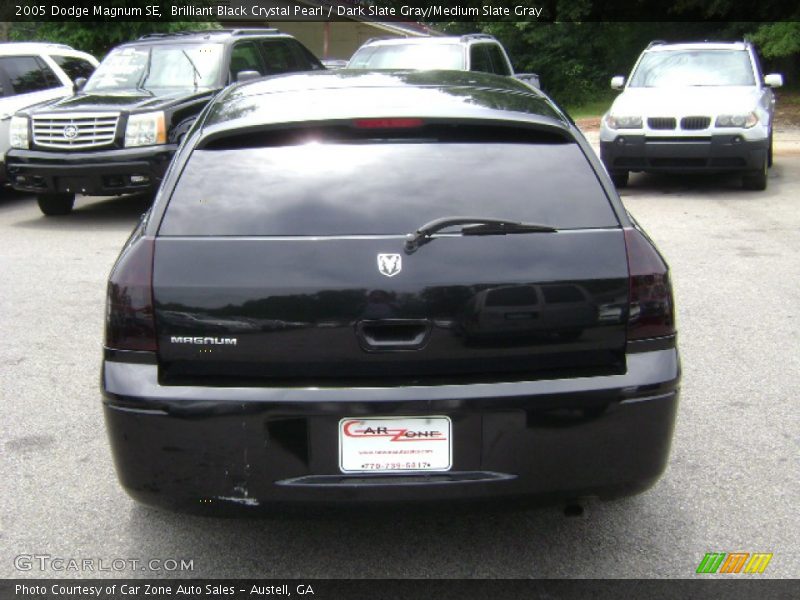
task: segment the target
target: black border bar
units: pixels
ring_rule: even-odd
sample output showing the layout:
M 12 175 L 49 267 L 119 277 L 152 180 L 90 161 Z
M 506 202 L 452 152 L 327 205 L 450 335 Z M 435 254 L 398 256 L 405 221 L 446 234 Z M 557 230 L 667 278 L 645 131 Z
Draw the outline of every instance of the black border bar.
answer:
M 0 5 L 0 21 L 15 22 L 205 22 L 234 23 L 236 28 L 247 22 L 255 26 L 265 22 L 296 21 L 372 21 L 413 23 L 469 22 L 480 23 L 500 21 L 529 22 L 604 22 L 667 21 L 690 22 L 764 22 L 800 20 L 800 5 L 791 2 L 767 0 L 755 3 L 729 3 L 720 5 L 702 0 L 684 0 L 680 2 L 665 2 L 657 0 L 588 0 L 584 2 L 565 2 L 561 0 L 4 0 Z
M 353 580 L 309 579 L 246 579 L 158 579 L 16 579 L 0 581 L 0 597 L 4 600 L 86 600 L 92 598 L 104 600 L 240 600 L 293 598 L 297 600 L 406 600 L 413 598 L 483 600 L 533 600 L 646 598 L 653 600 L 724 598 L 728 600 L 751 599 L 767 600 L 791 597 L 798 584 L 793 580 L 762 579 L 760 575 L 732 575 L 726 578 L 699 575 L 691 579 L 669 580 L 514 580 L 376 579 Z

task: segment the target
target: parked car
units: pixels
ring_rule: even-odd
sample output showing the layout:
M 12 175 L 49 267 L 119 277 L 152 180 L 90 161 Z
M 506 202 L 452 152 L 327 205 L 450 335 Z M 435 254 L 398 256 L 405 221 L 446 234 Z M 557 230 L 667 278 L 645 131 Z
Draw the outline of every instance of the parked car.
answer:
M 293 37 L 273 29 L 243 29 L 148 35 L 113 49 L 77 94 L 21 112 L 11 119 L 11 149 L 7 159 L 8 178 L 16 190 L 36 193 L 40 209 L 46 215 L 63 215 L 72 211 L 76 193 L 105 196 L 136 192 L 151 192 L 157 188 L 178 145 L 200 112 L 220 89 L 234 81 L 288 72 L 325 69 L 318 59 Z
M 9 146 L 9 124 L 14 113 L 18 111 L 40 103 L 64 97 L 72 94 L 75 79 L 89 77 L 99 63 L 92 55 L 75 50 L 69 46 L 62 44 L 27 42 L 17 43 L 0 43 L 0 163 L 4 163 L 4 158 Z M 5 164 L 0 164 L 0 184 L 6 180 Z
M 611 87 L 622 91 L 603 118 L 600 133 L 601 157 L 615 184 L 620 187 L 627 184 L 630 171 L 661 172 L 741 172 L 745 189 L 764 190 L 767 186 L 767 169 L 772 165 L 773 125 L 775 98 L 772 88 L 782 86 L 782 76 L 776 73 L 763 76 L 757 54 L 752 44 L 746 42 L 716 43 L 707 42 L 674 44 L 654 42 L 639 56 L 627 84 L 622 76 L 613 77 Z
M 515 73 L 504 47 L 493 36 L 485 34 L 469 34 L 458 36 L 400 38 L 375 38 L 367 41 L 354 53 L 347 65 L 347 69 L 400 69 L 433 70 L 438 69 L 475 71 L 515 77 L 536 88 L 540 87 L 539 77 L 535 74 Z
M 652 243 L 629 216 L 588 142 L 546 95 L 510 78 L 478 73 L 419 71 L 353 73 L 342 70 L 271 78 L 228 88 L 211 103 L 181 146 L 153 204 L 123 249 L 109 278 L 102 392 L 105 417 L 120 483 L 135 499 L 164 506 L 203 507 L 430 500 L 438 502 L 509 497 L 581 498 L 635 493 L 653 484 L 665 468 L 678 400 L 679 365 L 668 267 Z M 538 333 L 502 344 L 471 344 L 456 325 L 470 307 L 486 305 L 484 290 L 502 290 L 506 306 L 515 286 L 523 293 L 537 286 L 565 299 L 558 309 L 578 311 L 541 324 Z M 231 327 L 236 323 L 292 323 L 292 327 Z
M 494 343 L 507 343 L 526 336 L 548 337 L 554 340 L 580 337 L 586 327 L 594 327 L 598 322 L 598 307 L 596 299 L 580 285 L 569 283 L 538 285 L 516 285 L 487 288 L 472 297 L 460 324 L 462 332 L 469 340 L 488 340 Z M 622 313 L 616 313 L 617 321 Z
M 329 70 L 335 70 L 345 68 L 347 65 L 348 61 L 343 59 L 322 59 L 321 61 L 325 68 Z

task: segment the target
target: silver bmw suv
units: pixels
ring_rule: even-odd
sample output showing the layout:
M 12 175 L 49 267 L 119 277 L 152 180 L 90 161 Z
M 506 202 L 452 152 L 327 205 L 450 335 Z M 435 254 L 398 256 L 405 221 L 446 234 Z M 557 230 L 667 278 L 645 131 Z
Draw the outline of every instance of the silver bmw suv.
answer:
M 755 49 L 747 42 L 719 43 L 708 42 L 672 44 L 652 42 L 639 57 L 627 82 L 623 76 L 613 77 L 611 87 L 622 91 L 602 119 L 600 135 L 601 158 L 617 187 L 627 185 L 629 171 L 662 172 L 708 172 L 731 171 L 742 172 L 744 189 L 763 190 L 767 188 L 767 169 L 772 163 L 773 122 L 775 99 L 772 89 L 783 84 L 780 73 L 763 76 Z

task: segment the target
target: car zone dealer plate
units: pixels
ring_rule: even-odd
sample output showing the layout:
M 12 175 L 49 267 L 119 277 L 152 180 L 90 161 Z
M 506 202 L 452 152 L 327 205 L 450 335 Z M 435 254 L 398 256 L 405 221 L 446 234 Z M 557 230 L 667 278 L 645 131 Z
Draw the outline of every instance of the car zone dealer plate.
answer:
M 339 467 L 343 473 L 445 471 L 452 467 L 452 448 L 451 421 L 448 416 L 429 417 L 346 418 L 339 422 Z

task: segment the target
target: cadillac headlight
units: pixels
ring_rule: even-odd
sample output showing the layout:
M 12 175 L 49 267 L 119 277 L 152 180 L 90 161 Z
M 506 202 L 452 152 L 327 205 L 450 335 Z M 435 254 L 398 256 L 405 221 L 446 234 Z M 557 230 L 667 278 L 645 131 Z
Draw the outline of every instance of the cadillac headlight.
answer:
M 715 123 L 716 127 L 724 128 L 728 127 L 743 128 L 751 128 L 757 124 L 759 120 L 757 115 L 754 111 L 750 113 L 742 115 L 722 115 L 718 116 Z
M 163 111 L 139 114 L 134 114 L 129 116 L 125 133 L 125 138 L 124 145 L 127 147 L 146 146 L 166 143 L 166 138 L 165 117 Z
M 622 116 L 608 115 L 606 118 L 606 123 L 609 128 L 614 130 L 623 129 L 641 129 L 643 126 L 643 120 L 641 116 Z
M 9 127 L 9 137 L 10 147 L 15 148 L 29 148 L 29 118 L 22 116 L 12 116 Z

